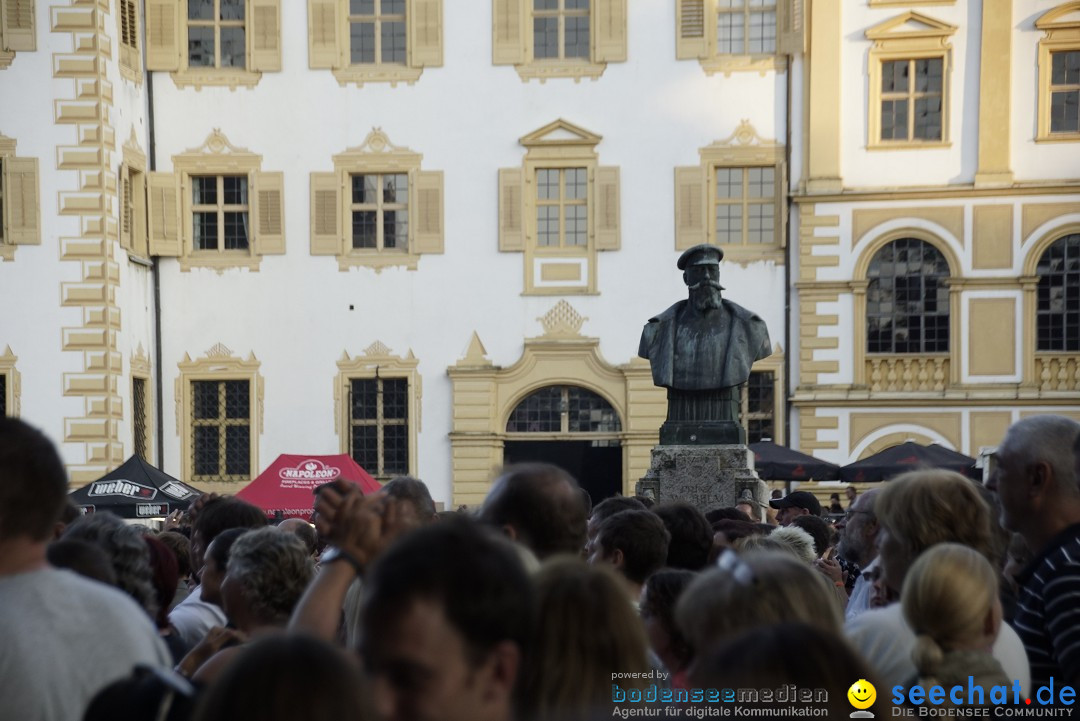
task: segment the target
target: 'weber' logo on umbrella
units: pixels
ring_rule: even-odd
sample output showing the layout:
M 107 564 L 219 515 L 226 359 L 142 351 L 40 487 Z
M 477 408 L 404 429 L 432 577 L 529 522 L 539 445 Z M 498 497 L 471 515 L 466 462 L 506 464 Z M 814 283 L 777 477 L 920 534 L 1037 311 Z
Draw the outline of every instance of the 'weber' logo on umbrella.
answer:
M 158 490 L 125 480 L 114 480 L 112 481 L 101 481 L 93 483 L 87 494 L 92 497 L 111 496 L 122 496 L 142 500 L 151 500 L 155 498 Z

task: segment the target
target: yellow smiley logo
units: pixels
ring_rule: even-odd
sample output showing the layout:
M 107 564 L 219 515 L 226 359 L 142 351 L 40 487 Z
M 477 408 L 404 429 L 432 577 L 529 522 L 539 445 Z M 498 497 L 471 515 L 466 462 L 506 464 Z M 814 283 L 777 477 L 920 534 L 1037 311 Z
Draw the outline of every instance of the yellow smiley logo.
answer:
M 864 679 L 860 679 L 851 686 L 848 690 L 847 697 L 852 706 L 857 709 L 864 710 L 873 705 L 876 699 L 876 690 L 873 685 Z

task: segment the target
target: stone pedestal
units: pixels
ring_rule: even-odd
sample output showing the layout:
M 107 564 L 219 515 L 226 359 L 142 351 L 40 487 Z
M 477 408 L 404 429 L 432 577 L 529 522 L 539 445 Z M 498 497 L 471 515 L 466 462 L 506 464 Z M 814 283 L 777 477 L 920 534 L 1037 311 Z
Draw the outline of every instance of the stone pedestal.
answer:
M 746 489 L 761 504 L 768 503 L 768 488 L 753 469 L 752 456 L 746 445 L 659 445 L 652 448 L 650 469 L 636 485 L 636 494 L 652 497 L 657 503 L 673 501 L 686 501 L 704 512 L 717 508 L 734 506 Z

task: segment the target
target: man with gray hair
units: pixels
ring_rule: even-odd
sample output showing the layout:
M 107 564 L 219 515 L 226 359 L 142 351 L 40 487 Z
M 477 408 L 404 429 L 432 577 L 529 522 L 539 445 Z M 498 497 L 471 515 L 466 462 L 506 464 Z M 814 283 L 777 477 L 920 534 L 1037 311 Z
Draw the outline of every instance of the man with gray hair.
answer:
M 845 621 L 848 621 L 869 609 L 873 575 L 877 566 L 877 540 L 880 529 L 874 507 L 876 497 L 881 489 L 873 488 L 857 496 L 849 508 L 842 522 L 837 524 L 840 534 L 837 552 L 842 559 L 860 570 L 845 609 Z
M 1053 677 L 1058 685 L 1080 686 L 1080 607 L 1074 599 L 1080 594 L 1080 491 L 1073 449 L 1080 440 L 1080 423 L 1061 416 L 1041 415 L 1022 419 L 1010 427 L 996 453 L 997 464 L 988 482 L 988 488 L 997 494 L 1000 502 L 1002 527 L 1021 535 L 1037 558 L 1015 579 L 1021 588 L 1017 612 L 1013 624 L 1024 643 L 1030 663 L 1032 688 L 1050 684 Z

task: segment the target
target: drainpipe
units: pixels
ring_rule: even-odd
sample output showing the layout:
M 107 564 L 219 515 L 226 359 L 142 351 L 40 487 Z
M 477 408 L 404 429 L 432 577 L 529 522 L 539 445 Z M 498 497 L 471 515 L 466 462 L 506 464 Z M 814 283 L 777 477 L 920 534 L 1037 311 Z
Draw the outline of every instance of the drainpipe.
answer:
M 156 256 L 152 256 L 151 272 L 153 287 L 154 319 L 154 366 L 156 370 L 155 379 L 155 399 L 156 451 L 157 467 L 164 467 L 164 440 L 163 377 L 162 354 L 161 307 L 160 272 L 159 265 L 160 259 Z M 148 172 L 156 171 L 156 142 L 154 116 L 153 73 L 146 70 L 148 143 Z
M 791 343 L 791 266 L 792 258 L 791 245 L 791 211 L 794 206 L 790 190 L 791 180 L 789 175 L 785 179 L 784 195 L 786 212 L 788 221 L 785 225 L 785 232 L 788 236 L 785 243 L 784 284 L 784 336 L 785 368 L 783 388 L 784 428 L 784 438 L 788 447 L 794 447 L 791 436 L 791 381 L 793 358 Z M 792 154 L 792 126 L 794 117 L 792 111 L 794 60 L 796 56 L 792 55 L 789 60 L 786 76 L 786 105 L 785 109 L 786 123 L 785 154 L 785 166 L 790 174 Z

